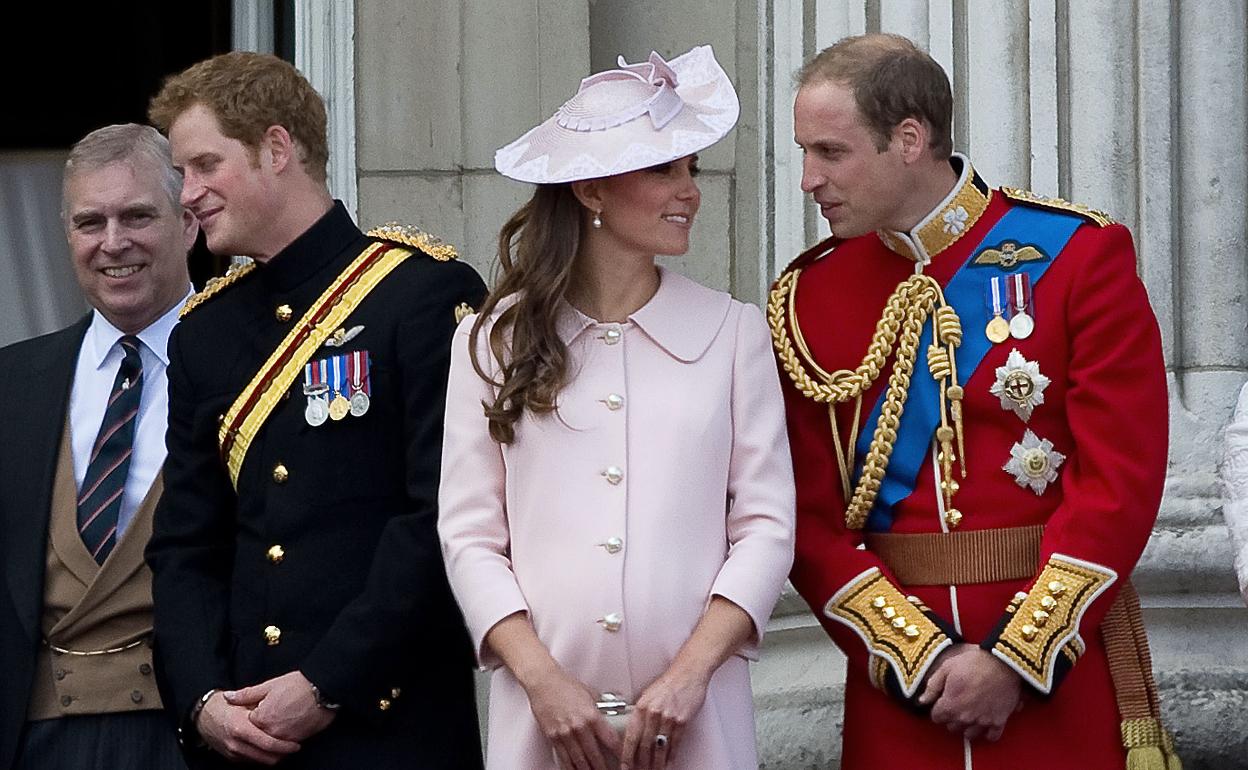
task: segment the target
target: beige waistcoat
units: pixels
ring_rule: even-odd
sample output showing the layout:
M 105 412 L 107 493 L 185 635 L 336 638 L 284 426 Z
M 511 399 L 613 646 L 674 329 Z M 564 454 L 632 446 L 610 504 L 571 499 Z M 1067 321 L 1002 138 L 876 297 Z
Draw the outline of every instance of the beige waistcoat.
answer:
M 152 627 L 151 573 L 142 556 L 151 533 L 153 510 L 164 486 L 158 475 L 126 531 L 102 566 L 96 563 L 77 531 L 76 495 L 69 427 L 65 427 L 61 441 L 50 513 L 41 627 L 44 640 L 38 655 L 28 718 L 34 720 L 82 714 L 112 713 L 162 708 L 152 669 L 151 631 Z

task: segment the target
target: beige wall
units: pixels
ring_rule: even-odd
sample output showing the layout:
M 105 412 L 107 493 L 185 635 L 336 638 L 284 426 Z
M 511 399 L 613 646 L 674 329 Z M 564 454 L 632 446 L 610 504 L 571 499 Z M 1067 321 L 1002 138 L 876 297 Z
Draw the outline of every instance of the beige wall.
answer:
M 755 84 L 757 21 L 753 3 L 740 25 L 733 4 L 700 0 L 672 6 L 636 0 L 537 0 L 523 3 L 470 0 L 457 4 L 428 0 L 356 3 L 356 110 L 360 221 L 365 225 L 396 219 L 420 226 L 458 246 L 465 257 L 488 277 L 495 261 L 497 233 L 506 217 L 528 197 L 532 187 L 502 178 L 493 171 L 493 151 L 552 114 L 591 70 L 612 67 L 618 53 L 635 62 L 654 50 L 670 57 L 707 42 L 742 92 L 742 120 L 736 133 L 702 155 L 702 206 L 689 254 L 665 261 L 699 281 L 757 302 L 764 282 L 756 248 L 740 246 L 757 242 L 757 100 Z M 746 30 L 744 44 L 739 40 L 738 28 Z

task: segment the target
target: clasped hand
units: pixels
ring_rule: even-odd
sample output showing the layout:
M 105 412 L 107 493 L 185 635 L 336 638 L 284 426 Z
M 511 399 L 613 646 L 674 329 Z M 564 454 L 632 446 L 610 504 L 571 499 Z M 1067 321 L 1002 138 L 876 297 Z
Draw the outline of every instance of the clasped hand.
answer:
M 705 677 L 684 674 L 670 669 L 643 692 L 631 714 L 622 740 L 597 709 L 593 692 L 559 667 L 544 676 L 540 683 L 528 688 L 531 709 L 543 733 L 551 742 L 561 767 L 570 770 L 607 770 L 607 756 L 618 757 L 621 770 L 664 770 L 669 759 L 678 748 L 686 726 L 703 706 L 708 683 Z
M 945 650 L 935 662 L 918 702 L 932 706 L 930 717 L 934 723 L 945 725 L 950 732 L 961 733 L 968 741 L 981 737 L 994 742 L 999 739 L 1010 716 L 1023 707 L 1021 680 L 1017 674 L 990 653 L 973 644 L 962 643 Z
M 215 693 L 205 704 L 196 723 L 200 735 L 210 747 L 232 761 L 246 760 L 266 765 L 274 765 L 284 756 L 299 750 L 301 742 L 323 730 L 333 721 L 336 713 L 317 705 L 311 682 L 299 671 L 293 671 L 253 686 L 238 690 Z

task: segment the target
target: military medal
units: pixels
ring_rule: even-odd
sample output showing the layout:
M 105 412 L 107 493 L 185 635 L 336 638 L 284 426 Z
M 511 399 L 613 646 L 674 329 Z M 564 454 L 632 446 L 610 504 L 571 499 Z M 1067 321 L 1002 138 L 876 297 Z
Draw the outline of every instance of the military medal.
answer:
M 986 324 L 985 335 L 993 344 L 1005 341 L 1010 336 L 1010 327 L 1004 316 L 1005 308 L 1002 299 L 1002 291 L 999 276 L 995 276 L 990 279 L 989 285 L 992 319 Z
M 329 418 L 335 421 L 339 421 L 346 417 L 350 409 L 349 402 L 344 393 L 346 387 L 344 367 L 342 366 L 343 356 L 335 356 L 330 360 L 332 364 L 333 376 L 332 384 L 333 396 L 329 404 Z
M 1065 460 L 1065 455 L 1054 450 L 1051 441 L 1037 437 L 1031 430 L 1027 429 L 1021 441 L 1014 444 L 1010 451 L 1011 458 L 1002 468 L 1013 475 L 1015 481 L 1020 487 L 1029 488 L 1038 496 L 1044 493 L 1048 484 L 1054 482 L 1058 475 L 1057 470 Z
M 1034 408 L 1044 402 L 1043 392 L 1050 382 L 1049 378 L 1040 373 L 1038 364 L 1026 360 L 1018 350 L 1014 349 L 1010 353 L 1004 366 L 995 368 L 996 380 L 990 389 L 990 393 L 999 397 L 1002 410 L 1013 411 L 1023 421 L 1028 421 Z
M 368 374 L 369 364 L 368 351 L 355 351 L 350 354 L 347 362 L 348 366 L 348 379 L 350 391 L 349 407 L 351 416 L 360 417 L 367 413 L 370 405 L 370 397 L 368 391 L 370 387 Z
M 1012 305 L 1015 311 L 1009 322 L 1009 334 L 1019 340 L 1026 339 L 1033 333 L 1035 326 L 1035 321 L 1028 312 L 1030 305 L 1030 280 L 1028 275 L 1024 273 L 1018 273 L 1009 277 L 1012 289 Z
M 329 415 L 328 403 L 325 397 L 329 387 L 325 384 L 324 369 L 324 361 L 306 364 L 303 390 L 307 398 L 307 405 L 305 409 L 305 420 L 311 426 L 316 427 L 322 425 L 327 419 Z

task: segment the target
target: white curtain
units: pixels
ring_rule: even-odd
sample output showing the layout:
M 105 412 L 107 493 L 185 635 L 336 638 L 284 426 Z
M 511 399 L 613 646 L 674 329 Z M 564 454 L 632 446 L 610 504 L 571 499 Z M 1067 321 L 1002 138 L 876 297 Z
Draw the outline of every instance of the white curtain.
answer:
M 73 273 L 60 214 L 62 173 L 66 152 L 0 152 L 0 346 L 65 327 L 82 315 L 87 308 Z

